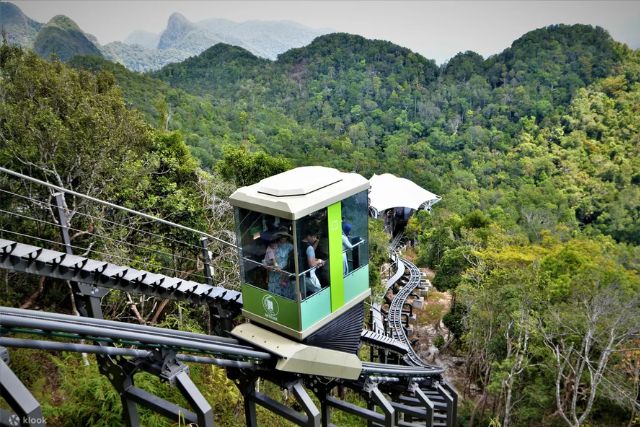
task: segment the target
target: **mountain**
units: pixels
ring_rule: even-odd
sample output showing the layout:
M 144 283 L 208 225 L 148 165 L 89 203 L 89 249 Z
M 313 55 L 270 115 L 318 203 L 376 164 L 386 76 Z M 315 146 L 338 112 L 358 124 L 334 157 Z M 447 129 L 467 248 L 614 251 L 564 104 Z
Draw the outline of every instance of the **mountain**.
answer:
M 46 58 L 54 54 L 63 61 L 67 61 L 77 55 L 91 55 L 102 56 L 100 50 L 93 41 L 95 37 L 86 34 L 78 27 L 76 23 L 66 16 L 60 15 L 54 17 L 45 25 L 39 31 L 34 41 L 34 50 L 41 56 Z
M 213 33 L 225 38 L 225 43 L 232 44 L 230 37 L 242 41 L 243 45 L 236 44 L 261 57 L 275 60 L 278 55 L 290 49 L 308 45 L 314 38 L 333 31 L 329 30 L 315 30 L 291 21 L 250 21 L 239 23 L 221 19 L 211 19 L 200 22 L 199 26 L 207 29 Z
M 175 13 L 170 16 L 167 27 L 162 33 L 157 46 L 159 50 L 171 48 L 184 50 L 196 55 L 216 43 L 220 42 L 244 48 L 255 55 L 274 60 L 277 55 L 295 47 L 299 47 L 308 44 L 316 37 L 327 32 L 308 28 L 296 23 L 285 21 L 251 21 L 239 23 L 223 19 L 210 19 L 195 23 L 188 21 L 182 14 Z
M 175 49 L 158 50 L 156 49 L 149 49 L 139 44 L 126 44 L 122 42 L 111 42 L 101 47 L 101 52 L 103 56 L 111 61 L 124 65 L 130 70 L 138 72 L 144 72 L 159 69 L 168 64 L 182 62 L 190 56 L 187 52 Z
M 158 45 L 159 39 L 159 35 L 157 34 L 145 31 L 133 31 L 123 42 L 124 44 L 131 45 L 138 45 L 147 49 L 156 49 Z
M 222 43 L 242 48 L 256 56 L 274 60 L 281 54 L 292 48 L 297 48 L 308 44 L 316 37 L 326 33 L 330 30 L 315 30 L 290 21 L 250 21 L 239 23 L 223 19 L 211 19 L 198 22 L 192 22 L 178 12 L 170 16 L 165 29 L 159 34 L 137 31 L 128 36 L 123 43 L 111 43 L 101 48 L 106 58 L 120 62 L 133 71 L 149 71 L 156 70 L 167 64 L 180 62 L 190 57 L 198 55 L 215 44 Z
M 232 99 L 238 88 L 235 83 L 251 79 L 256 79 L 270 67 L 271 61 L 263 58 L 259 58 L 243 48 L 220 43 L 209 48 L 199 55 L 188 59 L 178 64 L 170 64 L 151 75 L 161 79 L 176 87 L 196 93 L 221 94 Z
M 317 36 L 327 33 L 331 30 L 315 30 L 290 21 L 251 21 L 239 23 L 222 19 L 211 19 L 193 23 L 179 13 L 174 13 L 169 17 L 166 28 L 159 34 L 143 31 L 134 31 L 122 42 L 114 42 L 101 46 L 93 35 L 84 32 L 69 18 L 62 16 L 55 17 L 46 25 L 34 21 L 22 13 L 19 7 L 11 3 L 0 2 L 0 25 L 5 31 L 10 43 L 34 49 L 41 55 L 47 57 L 55 52 L 58 57 L 65 61 L 76 55 L 97 55 L 122 64 L 131 70 L 141 72 L 157 70 L 170 63 L 177 63 L 198 55 L 215 44 L 222 43 L 240 47 L 257 56 L 274 60 L 280 54 L 290 49 L 308 44 Z
M 187 51 L 194 54 L 198 54 L 212 45 L 222 42 L 222 38 L 204 28 L 201 27 L 196 24 L 189 21 L 182 15 L 178 13 L 173 13 L 170 17 L 166 29 L 161 33 L 158 45 L 158 50 L 173 49 Z M 236 44 L 241 42 L 236 41 Z
M 640 242 L 631 212 L 638 206 L 633 186 L 640 178 L 630 179 L 624 168 L 636 170 L 640 165 L 628 166 L 627 160 L 637 157 L 636 136 L 620 137 L 627 131 L 608 119 L 589 117 L 604 108 L 618 108 L 593 86 L 605 78 L 605 89 L 614 95 L 636 87 L 640 72 L 632 53 L 601 28 L 582 25 L 554 25 L 527 33 L 499 54 L 486 59 L 473 52 L 461 53 L 440 67 L 418 54 L 393 43 L 347 34 L 331 34 L 318 37 L 310 45 L 284 52 L 273 62 L 256 57 L 244 49 L 220 44 L 184 62 L 167 66 L 151 76 L 217 105 L 224 105 L 228 111 L 221 113 L 229 125 L 212 131 L 206 122 L 216 115 L 208 115 L 193 128 L 175 120 L 169 125 L 199 139 L 198 146 L 205 147 L 208 139 L 216 146 L 225 143 L 248 144 L 274 155 L 285 155 L 299 164 L 317 163 L 367 174 L 386 172 L 398 173 L 446 197 L 445 205 L 463 215 L 476 208 L 487 211 L 494 218 L 508 218 L 536 239 L 542 229 L 593 227 L 621 241 Z M 630 108 L 636 92 L 630 93 L 622 108 Z M 172 112 L 184 109 L 180 104 L 167 101 Z M 272 123 L 278 112 L 291 120 Z M 584 182 L 578 189 L 570 182 Z
M 0 2 L 0 27 L 5 33 L 9 43 L 27 47 L 32 47 L 36 36 L 42 25 L 23 14 L 19 8 L 11 3 L 4 2 Z
M 97 39 L 93 35 L 83 32 L 74 21 L 63 15 L 54 16 L 47 24 L 39 23 L 29 18 L 15 4 L 0 1 L 0 26 L 7 36 L 9 43 L 33 49 L 42 57 L 47 58 L 54 54 L 63 61 L 67 61 L 75 55 L 93 55 L 102 56 Z

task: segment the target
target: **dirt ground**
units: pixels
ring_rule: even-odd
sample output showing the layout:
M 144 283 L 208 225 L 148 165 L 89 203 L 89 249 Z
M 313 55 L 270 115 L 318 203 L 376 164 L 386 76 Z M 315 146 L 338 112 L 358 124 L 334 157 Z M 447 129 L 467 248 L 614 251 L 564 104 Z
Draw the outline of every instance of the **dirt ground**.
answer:
M 449 292 L 440 292 L 430 285 L 423 309 L 413 309 L 416 316 L 415 334 L 410 339 L 418 339 L 415 347 L 417 354 L 426 362 L 440 366 L 446 369 L 444 376 L 446 380 L 460 390 L 464 376 L 464 359 L 451 355 L 447 349 L 450 338 L 449 331 L 441 320 L 451 310 L 452 297 Z M 433 271 L 423 268 L 421 270 L 429 282 L 434 276 Z M 438 336 L 442 336 L 440 349 L 435 345 Z

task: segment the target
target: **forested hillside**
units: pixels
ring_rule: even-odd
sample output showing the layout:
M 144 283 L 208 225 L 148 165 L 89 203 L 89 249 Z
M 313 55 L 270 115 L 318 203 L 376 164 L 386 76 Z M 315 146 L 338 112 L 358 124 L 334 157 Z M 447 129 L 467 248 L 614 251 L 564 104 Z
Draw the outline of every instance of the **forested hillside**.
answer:
M 92 58 L 77 58 L 72 65 L 113 71 L 129 102 L 146 113 L 151 122 L 181 131 L 205 166 L 211 167 L 220 156 L 220 146 L 231 143 L 286 156 L 298 164 L 319 163 L 364 173 L 397 172 L 444 196 L 443 206 L 461 214 L 480 208 L 496 220 L 523 228 L 534 239 L 541 229 L 551 230 L 559 224 L 572 230 L 595 227 L 621 241 L 639 244 L 632 215 L 637 215 L 637 201 L 631 195 L 638 164 L 635 124 L 633 93 L 637 80 L 638 54 L 617 43 L 601 28 L 562 25 L 529 32 L 500 54 L 485 60 L 471 52 L 459 54 L 441 68 L 423 57 L 391 43 L 344 34 L 323 35 L 306 47 L 289 51 L 274 62 L 258 58 L 240 48 L 220 44 L 182 63 L 171 65 L 147 78 Z M 584 151 L 590 140 L 595 141 L 606 158 L 587 155 Z M 594 115 L 608 117 L 599 133 L 588 123 Z M 624 193 L 627 209 L 618 210 L 617 194 Z M 552 204 L 555 208 L 539 211 L 541 206 Z M 624 162 L 629 173 L 618 171 Z
M 184 221 L 206 225 L 201 206 L 188 207 L 197 185 L 196 167 L 180 138 L 205 168 L 238 185 L 258 178 L 257 162 L 275 171 L 293 165 L 320 164 L 370 175 L 387 171 L 406 177 L 443 197 L 431 214 L 421 213 L 411 221 L 408 232 L 416 242 L 418 264 L 436 270 L 434 285 L 453 294 L 453 310 L 444 320 L 452 335 L 443 338 L 445 351 L 465 358 L 461 411 L 463 425 L 631 425 L 638 421 L 640 305 L 640 53 L 614 41 L 604 29 L 581 25 L 556 25 L 527 33 L 501 53 L 486 59 L 473 52 L 460 53 L 442 66 L 392 43 L 346 34 L 331 34 L 317 38 L 310 45 L 281 54 L 275 62 L 259 58 L 240 48 L 219 44 L 194 57 L 151 74 L 137 74 L 97 57 L 77 57 L 70 62 L 76 72 L 58 63 L 48 66 L 57 73 L 39 72 L 36 58 L 3 48 L 1 81 L 19 85 L 20 80 L 6 77 L 26 67 L 43 86 L 63 91 L 66 78 L 86 86 L 131 122 L 132 136 L 116 134 L 118 148 L 130 137 L 132 152 L 118 149 L 111 155 L 144 179 L 125 179 L 123 191 L 108 186 L 104 196 L 159 212 L 169 208 L 173 196 L 184 208 Z M 41 140 L 28 122 L 49 119 L 29 109 L 45 91 L 35 93 L 32 105 L 19 102 L 21 92 L 18 87 L 3 92 L 0 126 L 9 150 L 0 151 L 0 162 L 20 166 L 13 158 L 20 144 Z M 153 170 L 144 169 L 158 164 L 166 149 L 173 159 L 166 185 L 152 184 Z M 53 135 L 71 143 L 70 136 L 90 118 L 81 117 L 64 125 L 70 130 Z M 157 197 L 138 199 L 138 191 L 146 184 Z M 93 140 L 87 137 L 79 147 L 89 151 Z M 134 162 L 135 156 L 151 156 L 150 162 Z M 106 172 L 96 167 L 93 177 Z M 187 170 L 174 169 L 183 161 Z

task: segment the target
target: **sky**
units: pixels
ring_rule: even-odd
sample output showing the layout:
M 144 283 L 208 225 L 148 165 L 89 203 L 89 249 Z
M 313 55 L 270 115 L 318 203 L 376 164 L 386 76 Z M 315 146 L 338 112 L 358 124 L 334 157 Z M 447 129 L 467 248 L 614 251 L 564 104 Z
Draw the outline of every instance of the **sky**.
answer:
M 419 1 L 380 0 L 376 1 L 298 0 L 279 1 L 265 0 L 241 1 L 106 1 L 13 0 L 25 13 L 36 21 L 45 22 L 57 14 L 67 15 L 85 31 L 96 36 L 101 44 L 124 40 L 134 29 L 159 33 L 165 28 L 169 16 L 174 12 L 179 12 L 192 22 L 213 18 L 223 18 L 238 22 L 253 20 L 291 20 L 315 29 L 323 28 L 360 35 L 368 38 L 387 40 L 418 53 L 441 64 L 459 52 L 472 50 L 486 57 L 500 52 L 526 32 L 548 25 L 561 23 L 570 24 L 578 23 L 598 25 L 608 30 L 614 39 L 626 43 L 634 49 L 640 48 L 640 0 L 617 1 L 527 1 L 521 0 L 481 1 Z

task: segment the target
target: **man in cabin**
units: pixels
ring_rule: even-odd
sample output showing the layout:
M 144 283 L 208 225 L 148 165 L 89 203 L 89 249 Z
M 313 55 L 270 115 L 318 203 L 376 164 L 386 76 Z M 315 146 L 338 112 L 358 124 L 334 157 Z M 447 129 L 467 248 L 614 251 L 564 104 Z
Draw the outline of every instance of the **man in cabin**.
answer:
M 321 284 L 316 274 L 316 269 L 326 265 L 324 260 L 316 258 L 316 249 L 320 240 L 318 229 L 309 229 L 302 240 L 302 252 L 305 263 L 305 272 L 303 282 L 304 280 L 303 298 L 321 290 Z

